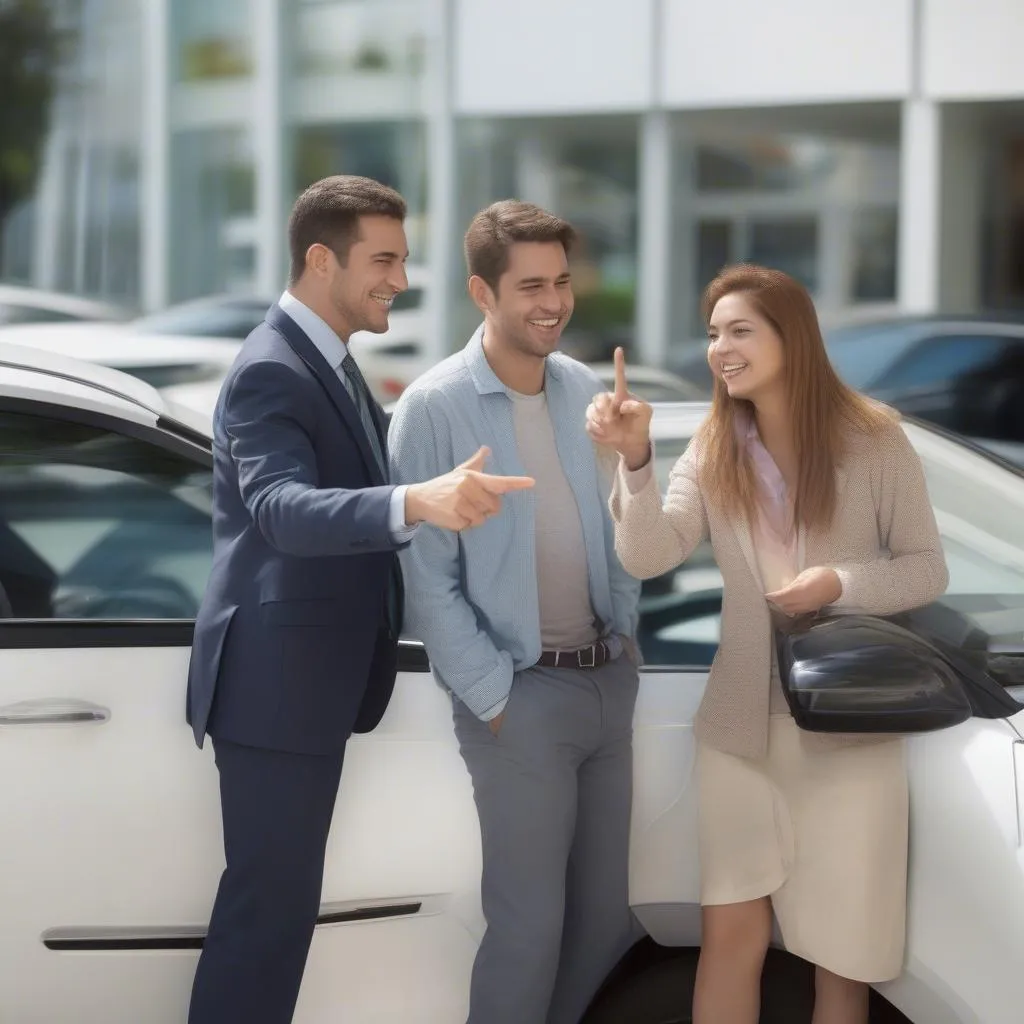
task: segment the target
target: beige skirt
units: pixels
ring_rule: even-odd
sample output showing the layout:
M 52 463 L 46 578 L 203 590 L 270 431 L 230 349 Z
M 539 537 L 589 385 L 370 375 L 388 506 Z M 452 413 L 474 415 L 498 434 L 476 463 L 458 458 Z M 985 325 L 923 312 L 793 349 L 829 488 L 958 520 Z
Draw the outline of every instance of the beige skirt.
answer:
M 785 946 L 790 952 L 845 978 L 867 982 L 889 981 L 901 974 L 905 941 L 908 830 L 908 789 L 904 742 L 899 738 L 874 744 L 819 750 L 809 749 L 791 715 L 770 716 L 768 755 L 761 760 L 744 759 L 698 743 L 697 755 L 701 900 L 704 905 L 730 904 L 770 896 Z

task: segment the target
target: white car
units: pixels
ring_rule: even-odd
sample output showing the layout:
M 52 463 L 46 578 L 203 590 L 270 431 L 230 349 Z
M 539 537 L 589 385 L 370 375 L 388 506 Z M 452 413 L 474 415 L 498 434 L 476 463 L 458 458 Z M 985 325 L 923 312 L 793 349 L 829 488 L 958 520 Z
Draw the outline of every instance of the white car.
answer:
M 372 393 L 382 404 L 395 400 L 406 386 L 428 369 L 432 362 L 425 349 L 428 330 L 426 298 L 430 278 L 428 270 L 421 265 L 411 264 L 406 267 L 409 288 L 396 296 L 389 318 L 389 330 L 382 334 L 358 332 L 351 339 L 352 349 Z M 131 331 L 144 334 L 227 339 L 240 343 L 263 321 L 267 310 L 278 296 L 227 295 L 211 296 L 176 305 L 132 321 L 128 326 Z M 177 391 L 175 398 L 201 409 L 212 411 L 217 389 L 208 381 Z
M 707 398 L 697 387 L 685 379 L 666 370 L 639 364 L 630 363 L 629 372 L 629 387 L 631 392 L 647 402 L 654 403 L 692 401 L 703 401 Z M 590 363 L 590 367 L 600 378 L 609 390 L 615 390 L 615 372 L 614 363 Z
M 68 357 L 125 372 L 167 394 L 169 398 L 211 416 L 220 385 L 237 354 L 241 343 L 221 338 L 137 333 L 129 324 L 102 323 L 23 324 L 0 329 L 0 343 L 13 344 Z
M 130 322 L 133 329 L 142 333 L 154 333 L 184 336 L 220 337 L 242 341 L 263 321 L 267 310 L 279 296 L 228 293 L 208 296 L 173 305 L 157 312 L 142 316 Z M 425 305 L 429 274 L 424 266 L 409 263 L 406 268 L 409 287 L 397 296 L 392 307 L 392 314 L 396 317 L 406 318 L 408 314 L 421 312 Z
M 211 457 L 202 419 L 173 409 L 158 392 L 132 377 L 46 353 L 0 344 L 0 575 L 7 616 L 0 619 L 0 1018 L 13 1024 L 180 1024 L 223 860 L 216 772 L 210 745 L 199 753 L 184 720 L 185 678 L 193 621 L 211 562 Z M 450 699 L 432 678 L 421 646 L 406 639 L 393 700 L 379 728 L 350 742 L 327 858 L 322 907 L 295 1019 L 300 1024 L 346 1021 L 389 1024 L 449 1024 L 465 1019 L 471 966 L 484 927 L 479 902 L 480 842 L 471 786 L 453 734 Z M 1024 1014 L 1018 971 L 1024 959 L 1024 716 L 980 720 L 909 740 L 912 814 L 909 940 L 905 976 L 883 989 L 890 1004 L 875 1018 L 929 1024 L 1018 1024 Z M 721 580 L 706 548 L 677 573 L 644 586 L 640 639 L 647 657 L 636 714 L 631 898 L 647 934 L 609 979 L 584 1024 L 686 1022 L 700 936 L 691 725 L 717 639 Z M 906 430 L 924 460 L 951 571 L 948 605 L 964 613 L 990 672 L 1008 687 L 1024 682 L 1024 477 L 978 452 L 916 425 Z M 768 961 L 763 1022 L 799 1021 L 807 996 L 807 967 L 778 949 Z M 706 410 L 681 404 L 657 409 L 658 469 L 663 476 Z
M 12 285 L 0 285 L 0 326 L 19 324 L 88 321 L 122 321 L 128 316 L 123 309 L 113 304 L 84 298 L 80 296 Z

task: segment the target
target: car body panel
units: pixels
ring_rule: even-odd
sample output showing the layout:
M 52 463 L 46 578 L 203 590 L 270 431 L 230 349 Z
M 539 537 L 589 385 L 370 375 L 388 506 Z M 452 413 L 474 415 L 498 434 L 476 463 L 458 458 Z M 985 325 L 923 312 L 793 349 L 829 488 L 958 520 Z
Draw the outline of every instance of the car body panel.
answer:
M 198 752 L 183 717 L 190 621 L 55 621 L 0 621 L 0 774 L 10 782 L 0 792 L 0 815 L 5 823 L 0 898 L 0 982 L 6 1017 L 29 1024 L 96 1017 L 102 1007 L 104 1024 L 169 1024 L 183 1020 L 203 929 L 223 862 L 216 772 L 210 745 Z M 411 661 L 399 674 L 392 702 L 376 731 L 351 739 L 327 854 L 322 906 L 295 1019 L 300 1024 L 342 1019 L 449 1024 L 466 1013 L 471 966 L 484 926 L 479 897 L 480 840 L 471 784 L 453 734 L 450 696 Z M 1014 964 L 1023 963 L 1020 734 L 1012 722 L 979 720 L 910 741 L 912 865 L 907 973 L 886 992 L 919 1024 L 978 1020 L 1001 1024 L 1020 1019 Z M 700 941 L 693 724 L 715 642 L 717 568 L 698 556 L 664 586 L 645 589 L 643 609 L 679 602 L 682 618 L 665 626 L 666 649 L 702 651 L 700 663 L 650 664 L 643 669 L 635 719 L 635 796 L 631 840 L 630 892 L 635 911 L 656 941 L 690 947 Z M 96 367 L 0 345 L 0 409 L 33 400 L 49 416 L 104 418 L 112 430 L 146 427 L 158 443 L 177 444 L 171 406 L 161 394 Z M 946 515 L 945 529 L 971 547 L 955 577 L 966 593 L 980 593 L 993 572 L 1024 580 L 1024 551 L 989 535 L 978 494 Z M 704 405 L 659 406 L 653 426 L 660 477 L 707 413 Z M 952 460 L 951 474 L 970 474 L 981 456 L 912 426 L 907 429 L 921 450 Z M 50 714 L 61 709 L 107 709 L 110 720 L 4 723 L 1 718 Z M 991 486 L 1006 510 L 1024 500 L 1021 478 L 997 467 Z M 93 543 L 83 529 L 74 542 Z

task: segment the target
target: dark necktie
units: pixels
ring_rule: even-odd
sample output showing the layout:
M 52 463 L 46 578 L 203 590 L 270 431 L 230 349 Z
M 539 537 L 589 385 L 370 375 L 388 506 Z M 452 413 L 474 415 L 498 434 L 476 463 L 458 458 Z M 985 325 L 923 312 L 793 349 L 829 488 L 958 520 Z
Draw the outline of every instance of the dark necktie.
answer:
M 389 478 L 388 468 L 384 456 L 380 437 L 371 409 L 371 399 L 368 386 L 352 355 L 347 352 L 341 365 L 347 390 L 355 405 L 385 481 Z M 400 637 L 403 613 L 403 589 L 401 572 L 397 556 L 392 563 L 385 604 L 385 610 L 389 626 L 396 641 Z
M 353 357 L 347 351 L 341 365 L 345 375 L 346 388 L 356 407 L 361 421 L 379 467 L 384 478 L 388 479 L 388 470 L 379 433 L 371 409 L 371 399 L 368 387 Z

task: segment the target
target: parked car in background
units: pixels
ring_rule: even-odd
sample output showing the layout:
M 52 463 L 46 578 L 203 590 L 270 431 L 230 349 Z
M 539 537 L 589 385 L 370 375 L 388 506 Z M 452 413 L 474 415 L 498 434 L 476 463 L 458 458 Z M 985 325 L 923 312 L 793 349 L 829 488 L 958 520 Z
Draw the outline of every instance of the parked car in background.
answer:
M 170 397 L 203 413 L 211 414 L 220 384 L 238 351 L 239 343 L 218 338 L 160 335 L 138 335 L 127 325 L 103 323 L 69 323 L 65 324 L 34 324 L 0 329 L 0 343 L 12 344 L 75 359 L 127 373 L 159 390 L 174 389 Z
M 702 400 L 705 396 L 699 388 L 684 378 L 663 369 L 630 363 L 629 386 L 632 393 L 647 402 L 672 402 Z M 610 391 L 615 389 L 615 372 L 614 363 L 590 363 L 591 369 L 595 371 Z
M 0 766 L 4 869 L 0 874 L 0 984 L 4 1021 L 176 1024 L 185 1019 L 190 986 L 223 861 L 216 771 L 211 746 L 197 752 L 184 718 L 185 677 L 195 615 L 211 568 L 211 437 L 202 422 L 138 379 L 46 351 L 0 344 L 0 579 L 9 607 L 0 621 Z M 296 1024 L 336 1020 L 444 1024 L 465 1018 L 471 967 L 481 936 L 479 827 L 469 779 L 453 733 L 450 697 L 432 681 L 422 644 L 405 637 L 393 700 L 379 728 L 350 742 L 326 860 L 322 905 L 295 1017 Z M 875 1022 L 1018 1024 L 1020 1019 L 1019 966 L 1024 960 L 1024 717 L 1010 713 L 909 740 L 912 821 L 908 959 L 905 975 L 883 991 L 906 1017 L 879 1002 Z M 645 659 L 635 720 L 635 780 L 630 889 L 632 907 L 648 933 L 610 976 L 583 1024 L 662 1024 L 687 1021 L 700 933 L 693 769 L 693 718 L 718 640 L 722 580 L 707 547 L 641 598 L 640 639 Z M 1024 681 L 1024 476 L 932 430 L 908 423 L 907 433 L 923 459 L 952 578 L 938 609 L 962 626 L 957 638 L 1007 690 Z M 808 966 L 776 948 L 769 958 L 764 988 L 763 1024 L 808 1020 Z M 662 481 L 707 409 L 686 404 L 656 407 L 657 472 Z
M 829 355 L 838 373 L 850 385 L 909 414 L 971 438 L 1024 465 L 1024 319 L 994 316 L 917 316 L 846 327 L 830 331 L 825 339 Z M 708 396 L 712 378 L 702 353 L 691 357 L 679 372 Z
M 17 324 L 86 321 L 124 321 L 128 316 L 125 310 L 115 305 L 67 294 L 50 292 L 32 288 L 0 284 L 0 327 Z
M 241 294 L 223 294 L 210 296 L 174 305 L 160 311 L 137 318 L 130 324 L 135 331 L 146 333 L 231 338 L 240 341 L 245 339 L 251 331 L 263 321 L 267 310 L 277 300 L 278 295 L 257 296 Z M 424 310 L 428 273 L 424 267 L 410 264 L 406 269 L 409 282 L 408 289 L 396 296 L 391 311 L 392 317 Z

